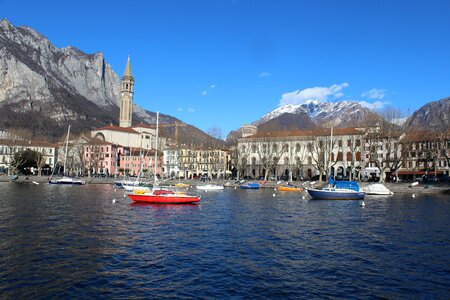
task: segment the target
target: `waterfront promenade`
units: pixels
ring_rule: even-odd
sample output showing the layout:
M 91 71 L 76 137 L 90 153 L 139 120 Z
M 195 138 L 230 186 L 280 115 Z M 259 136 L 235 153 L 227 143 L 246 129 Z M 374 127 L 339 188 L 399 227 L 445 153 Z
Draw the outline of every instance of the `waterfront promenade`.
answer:
M 411 182 L 400 182 L 398 183 L 384 183 L 385 186 L 394 193 L 419 193 L 428 194 L 441 193 L 450 194 L 450 184 L 446 183 L 428 184 L 420 183 L 415 186 L 411 186 Z M 163 181 L 162 185 L 174 185 L 177 183 L 184 183 L 193 186 L 209 184 L 224 184 L 225 186 L 230 188 L 239 187 L 239 181 L 231 180 L 213 180 L 205 182 L 198 180 L 178 180 L 169 180 Z M 48 182 L 48 176 L 21 176 L 14 182 L 19 183 L 31 183 L 35 182 L 41 184 Z M 114 184 L 116 178 L 106 177 L 108 178 L 96 177 L 81 177 L 87 184 Z M 260 182 L 260 188 L 274 189 L 278 185 L 277 181 L 268 181 L 263 184 Z M 308 187 L 310 186 L 308 181 L 300 182 L 301 181 L 295 182 L 295 181 L 291 183 L 295 186 Z M 10 182 L 12 176 L 2 175 L 0 177 L 0 182 Z M 327 182 L 319 182 L 319 181 L 314 184 L 314 188 L 322 188 Z M 359 186 L 363 187 L 373 182 L 371 182 L 361 182 Z

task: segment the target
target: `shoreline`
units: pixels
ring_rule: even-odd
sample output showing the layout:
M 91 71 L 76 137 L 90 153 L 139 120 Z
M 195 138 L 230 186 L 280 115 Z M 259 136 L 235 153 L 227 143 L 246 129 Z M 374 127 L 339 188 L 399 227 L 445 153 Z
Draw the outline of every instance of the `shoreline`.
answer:
M 421 193 L 432 194 L 439 193 L 450 194 L 450 184 L 445 183 L 431 184 L 426 184 L 420 183 L 412 188 L 411 183 L 401 183 L 384 183 L 385 186 L 394 193 Z M 177 183 L 184 183 L 193 186 L 211 184 L 223 184 L 229 188 L 239 187 L 240 183 L 236 181 L 213 180 L 205 182 L 198 180 L 191 180 L 168 180 L 163 183 L 167 185 L 173 186 Z M 33 181 L 40 184 L 48 182 L 48 176 L 21 176 L 13 183 L 33 183 Z M 122 180 L 120 179 L 112 178 L 90 177 L 81 177 L 80 179 L 84 180 L 88 184 L 109 184 L 113 185 L 115 180 Z M 274 189 L 278 185 L 276 181 L 269 181 L 260 185 L 260 188 L 265 189 Z M 4 183 L 11 182 L 11 176 L 3 175 L 0 178 L 0 183 Z M 314 185 L 317 189 L 325 185 L 325 182 L 318 182 Z M 359 186 L 363 187 L 372 184 L 371 182 L 361 182 Z M 303 182 L 294 182 L 291 183 L 295 186 L 301 186 Z M 253 182 L 259 182 L 258 180 Z

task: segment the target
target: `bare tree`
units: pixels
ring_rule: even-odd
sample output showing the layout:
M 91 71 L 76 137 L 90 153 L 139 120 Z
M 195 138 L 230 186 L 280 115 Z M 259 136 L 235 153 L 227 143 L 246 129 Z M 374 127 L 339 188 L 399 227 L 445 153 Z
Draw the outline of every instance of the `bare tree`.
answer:
M 335 165 L 337 160 L 332 160 L 330 156 L 333 148 L 334 148 L 335 140 L 331 140 L 331 134 L 329 135 L 320 135 L 316 136 L 313 143 L 311 143 L 311 147 L 310 151 L 313 155 L 312 154 L 312 159 L 319 173 L 319 180 L 321 181 L 325 178 L 322 178 L 323 174 L 328 173 L 331 167 Z
M 264 180 L 267 181 L 270 173 L 276 169 L 283 154 L 287 150 L 272 139 L 262 139 L 261 143 L 258 148 L 258 153 L 260 160 L 261 165 L 264 170 Z
M 213 137 L 214 138 L 221 140 L 223 139 L 223 134 L 221 128 L 215 126 L 208 129 L 207 134 Z
M 249 143 L 244 144 L 238 145 L 235 150 L 236 154 L 235 155 L 235 162 L 234 160 L 235 167 L 237 171 L 237 178 L 239 181 L 240 175 L 244 176 L 244 171 L 248 164 L 249 164 L 249 160 L 251 152 L 251 149 Z

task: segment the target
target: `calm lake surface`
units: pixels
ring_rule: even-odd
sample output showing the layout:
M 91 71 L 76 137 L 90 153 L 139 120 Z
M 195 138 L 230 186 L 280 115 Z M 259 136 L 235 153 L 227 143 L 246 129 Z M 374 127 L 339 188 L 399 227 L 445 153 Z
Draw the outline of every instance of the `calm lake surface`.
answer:
M 278 298 L 289 299 L 308 298 L 396 298 L 449 299 L 450 292 L 450 197 L 441 195 L 418 195 L 415 199 L 409 194 L 386 197 L 366 196 L 366 207 L 360 207 L 358 201 L 318 201 L 302 199 L 302 194 L 275 192 L 271 190 L 242 190 L 228 189 L 218 192 L 203 193 L 200 205 L 134 205 L 111 185 L 66 186 L 0 183 L 0 299 L 56 298 L 202 298 L 207 299 Z

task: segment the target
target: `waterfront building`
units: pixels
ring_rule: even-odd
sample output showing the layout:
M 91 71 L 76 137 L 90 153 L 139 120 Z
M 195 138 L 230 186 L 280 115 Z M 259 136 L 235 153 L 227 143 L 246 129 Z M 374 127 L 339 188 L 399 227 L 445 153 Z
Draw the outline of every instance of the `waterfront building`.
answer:
M 3 173 L 12 174 L 13 172 L 30 173 L 37 175 L 39 174 L 51 172 L 51 169 L 56 160 L 57 150 L 57 145 L 40 141 L 28 141 L 21 139 L 18 140 L 14 139 L 0 139 L 0 172 Z M 37 167 L 36 169 L 24 170 L 16 170 L 17 164 L 16 166 L 17 161 L 13 160 L 16 154 L 23 152 L 27 150 L 31 150 L 36 152 L 38 156 L 34 157 Z
M 450 130 L 438 131 L 426 131 L 423 130 L 419 131 L 410 132 L 404 136 L 401 142 L 402 152 L 406 159 L 396 174 L 398 178 L 410 180 L 420 180 L 433 178 L 433 182 L 439 180 L 448 180 L 450 173 Z
M 180 157 L 181 159 L 179 148 L 177 147 L 167 147 L 163 150 L 164 170 L 164 176 L 168 178 L 179 178 L 180 176 L 180 169 L 181 162 Z M 184 177 L 184 174 L 181 174 L 182 176 L 181 177 Z
M 331 175 L 337 178 L 358 178 L 362 180 L 371 180 L 380 178 L 384 180 L 412 179 L 410 175 L 415 174 L 430 174 L 430 170 L 438 175 L 449 175 L 449 163 L 450 133 L 433 134 L 413 133 L 406 134 L 397 130 L 383 131 L 377 126 L 364 128 L 333 128 L 333 141 L 331 141 L 331 129 L 304 130 L 285 132 L 260 132 L 253 135 L 238 139 L 237 151 L 234 166 L 240 176 L 255 178 L 266 178 L 290 180 L 319 178 L 324 179 L 330 170 Z
M 181 146 L 183 147 L 167 149 L 164 153 L 165 155 L 164 160 L 166 164 L 164 167 L 166 176 L 191 179 L 192 178 L 197 178 L 205 175 L 211 178 L 224 178 L 227 173 L 227 165 L 229 158 L 229 154 L 226 150 L 209 148 Z
M 332 174 L 340 177 L 357 176 L 361 168 L 365 166 L 362 155 L 363 139 L 363 131 L 356 128 L 336 128 L 333 132 L 333 140 L 332 142 L 330 129 L 305 130 L 279 132 L 263 132 L 238 139 L 237 154 L 234 164 L 239 174 L 245 177 L 275 179 L 294 180 L 319 176 L 326 177 L 329 168 Z

